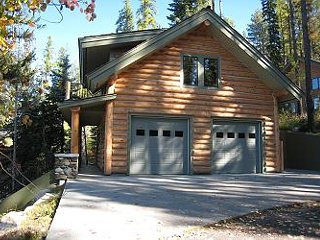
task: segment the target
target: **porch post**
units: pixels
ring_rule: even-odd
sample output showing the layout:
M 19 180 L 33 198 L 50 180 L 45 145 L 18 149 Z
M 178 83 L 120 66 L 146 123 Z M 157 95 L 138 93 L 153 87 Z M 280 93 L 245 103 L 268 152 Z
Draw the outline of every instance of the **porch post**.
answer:
M 273 95 L 274 107 L 274 130 L 276 150 L 275 157 L 276 164 L 275 169 L 276 172 L 281 172 L 285 169 L 283 169 L 284 163 L 281 161 L 283 160 L 281 157 L 281 144 L 280 139 L 279 122 L 278 103 L 277 97 Z
M 75 107 L 71 108 L 71 153 L 79 154 L 80 134 L 80 107 Z
M 113 118 L 113 101 L 107 101 L 105 107 L 105 138 L 104 151 L 105 165 L 104 163 L 105 169 L 104 168 L 106 176 L 107 175 L 111 175 L 112 171 L 112 138 Z

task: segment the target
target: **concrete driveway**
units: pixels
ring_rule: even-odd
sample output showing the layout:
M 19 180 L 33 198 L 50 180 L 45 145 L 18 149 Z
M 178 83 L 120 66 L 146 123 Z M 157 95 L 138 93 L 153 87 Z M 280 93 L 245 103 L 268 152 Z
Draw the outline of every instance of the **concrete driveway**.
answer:
M 235 175 L 191 176 L 142 176 L 138 177 L 126 176 L 113 176 L 109 177 L 98 175 L 81 174 L 77 180 L 69 180 L 49 232 L 47 239 L 51 240 L 62 239 L 158 239 L 180 234 L 186 227 L 203 225 L 234 216 L 242 215 L 253 211 L 306 200 L 320 200 L 320 174 L 292 173 L 283 174 Z

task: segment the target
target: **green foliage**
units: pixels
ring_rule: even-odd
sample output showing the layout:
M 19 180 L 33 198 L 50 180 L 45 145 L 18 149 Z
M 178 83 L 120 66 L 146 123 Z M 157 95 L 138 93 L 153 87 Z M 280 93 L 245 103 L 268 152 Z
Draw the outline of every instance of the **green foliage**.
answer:
M 306 121 L 305 117 L 303 116 L 298 115 L 294 113 L 292 113 L 288 111 L 284 111 L 279 113 L 279 128 L 282 130 L 297 131 L 299 130 L 305 125 Z
M 61 48 L 59 52 L 58 60 L 57 61 L 57 65 L 52 71 L 51 79 L 52 85 L 49 95 L 49 99 L 53 101 L 54 102 L 63 102 L 65 97 L 65 86 L 67 81 L 72 81 L 71 77 L 70 76 L 70 72 L 71 66 L 69 56 L 64 48 Z
M 281 54 L 283 50 L 280 35 L 278 21 L 276 11 L 276 4 L 275 0 L 262 0 L 262 8 L 263 18 L 267 28 L 268 37 L 268 41 L 266 45 L 266 48 L 267 54 L 271 60 L 274 64 L 276 66 L 280 68 L 282 66 L 283 68 L 284 63 Z
M 20 92 L 24 92 L 30 90 L 29 86 L 35 73 L 35 69 L 31 67 L 32 62 L 34 58 L 34 53 L 27 50 L 17 49 L 15 51 L 9 52 L 5 54 L 0 53 L 0 127 L 2 127 L 10 121 L 14 116 L 14 101 L 17 89 Z
M 157 25 L 155 17 L 156 15 L 156 1 L 154 0 L 140 0 L 140 7 L 137 11 L 137 24 L 138 30 L 154 29 L 157 28 Z
M 305 115 L 298 115 L 294 113 L 292 113 L 288 111 L 281 111 L 279 114 L 279 128 L 282 130 L 293 131 L 308 132 L 309 130 L 307 124 L 307 116 Z M 316 111 L 314 116 L 315 124 L 314 131 L 316 132 L 320 132 L 320 110 Z
M 252 14 L 251 18 L 251 22 L 248 26 L 247 29 L 248 35 L 248 39 L 261 53 L 266 54 L 267 52 L 266 48 L 266 44 L 268 40 L 267 32 L 267 28 L 266 24 L 263 20 L 262 10 L 256 10 L 254 14 Z
M 132 9 L 130 0 L 124 0 L 124 7 L 123 9 L 119 11 L 119 17 L 116 23 L 117 26 L 116 30 L 117 34 L 119 32 L 130 32 L 134 30 L 134 22 Z
M 64 131 L 62 123 L 62 115 L 56 103 L 49 100 L 44 100 L 30 109 L 21 116 L 18 128 L 18 138 L 17 157 L 21 164 L 23 170 L 35 168 L 36 175 L 40 175 L 41 173 L 53 168 L 54 160 L 53 153 L 60 152 L 62 147 L 64 146 Z M 28 116 L 29 121 L 26 124 L 22 119 Z
M 173 26 L 198 12 L 204 8 L 210 5 L 210 0 L 173 0 L 173 2 L 169 4 L 169 5 L 168 11 L 173 12 L 166 18 L 170 21 L 170 25 Z

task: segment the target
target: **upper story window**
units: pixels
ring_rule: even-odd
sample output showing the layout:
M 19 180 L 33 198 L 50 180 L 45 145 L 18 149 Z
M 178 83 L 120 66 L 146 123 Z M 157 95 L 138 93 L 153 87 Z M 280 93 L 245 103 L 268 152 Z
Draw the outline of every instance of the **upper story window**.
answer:
M 313 78 L 312 81 L 312 88 L 313 90 L 320 89 L 320 77 L 315 77 L 317 78 Z
M 185 85 L 198 86 L 198 57 L 187 56 L 183 56 L 183 67 L 184 79 L 184 83 Z
M 183 85 L 191 86 L 208 87 L 218 87 L 220 70 L 219 72 L 219 59 L 205 56 L 197 55 L 183 55 L 183 71 L 182 76 Z

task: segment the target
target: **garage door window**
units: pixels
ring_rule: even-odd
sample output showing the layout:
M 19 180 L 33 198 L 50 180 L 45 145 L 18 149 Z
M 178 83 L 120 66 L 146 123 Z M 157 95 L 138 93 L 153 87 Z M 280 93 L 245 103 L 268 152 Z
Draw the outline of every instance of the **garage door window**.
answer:
M 163 136 L 168 137 L 172 136 L 171 135 L 170 130 L 164 130 L 163 132 Z
M 257 138 L 256 137 L 255 133 L 249 133 L 249 138 L 253 139 Z
M 223 138 L 224 135 L 223 132 L 217 132 L 216 134 L 216 138 Z
M 136 131 L 136 135 L 139 136 L 144 136 L 145 134 L 145 130 L 141 129 L 137 129 Z
M 158 130 L 150 130 L 149 132 L 149 136 L 158 136 Z
M 235 133 L 233 132 L 228 132 L 227 135 L 228 138 L 234 138 L 235 137 Z
M 175 131 L 175 137 L 183 137 L 183 131 Z

